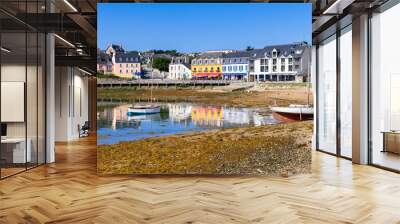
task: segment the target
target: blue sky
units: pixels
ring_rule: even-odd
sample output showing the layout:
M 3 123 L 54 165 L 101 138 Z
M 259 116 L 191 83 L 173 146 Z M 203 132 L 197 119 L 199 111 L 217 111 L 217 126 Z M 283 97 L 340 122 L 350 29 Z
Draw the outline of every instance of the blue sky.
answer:
M 136 50 L 140 51 L 154 49 L 175 49 L 181 52 L 199 52 L 209 50 L 232 49 L 240 50 L 250 46 L 257 48 L 261 48 L 267 45 L 291 43 L 301 41 L 311 42 L 311 4 L 281 4 L 249 3 L 187 4 L 178 3 L 174 4 L 139 3 L 98 3 L 98 47 L 104 49 L 111 43 L 122 44 L 125 50 Z

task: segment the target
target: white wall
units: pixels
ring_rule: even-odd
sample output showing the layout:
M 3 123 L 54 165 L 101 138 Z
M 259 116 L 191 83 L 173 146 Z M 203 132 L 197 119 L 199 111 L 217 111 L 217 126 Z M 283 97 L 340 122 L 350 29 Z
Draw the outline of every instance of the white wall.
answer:
M 55 136 L 55 141 L 67 141 L 79 138 L 78 125 L 83 125 L 85 121 L 88 121 L 88 78 L 81 72 L 78 69 L 70 67 L 56 67 L 56 80 L 55 84 L 56 88 L 55 95 L 55 125 L 56 129 Z
M 184 79 L 185 74 L 187 76 L 186 79 L 191 79 L 192 77 L 191 70 L 183 64 L 170 64 L 169 66 L 168 79 Z

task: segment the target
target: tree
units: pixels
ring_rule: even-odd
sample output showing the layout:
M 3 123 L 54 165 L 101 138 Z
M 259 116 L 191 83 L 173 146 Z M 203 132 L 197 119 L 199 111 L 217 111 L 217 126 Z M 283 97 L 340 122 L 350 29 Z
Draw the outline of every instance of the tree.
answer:
M 153 58 L 153 60 L 152 67 L 158 69 L 158 70 L 167 72 L 169 69 L 169 65 L 171 61 L 170 59 L 166 58 Z
M 155 49 L 151 51 L 155 53 L 153 54 L 165 54 L 175 56 L 179 56 L 182 54 L 180 53 L 176 50 L 159 50 Z
M 254 48 L 250 46 L 247 46 L 246 49 L 246 51 L 250 51 L 254 50 Z

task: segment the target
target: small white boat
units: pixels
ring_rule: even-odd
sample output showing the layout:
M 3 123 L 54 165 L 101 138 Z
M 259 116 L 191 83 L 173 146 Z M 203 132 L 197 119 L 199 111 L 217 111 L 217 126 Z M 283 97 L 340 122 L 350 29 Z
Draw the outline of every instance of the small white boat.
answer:
M 279 120 L 291 121 L 298 120 L 308 120 L 313 118 L 314 109 L 311 105 L 306 105 L 292 104 L 287 107 L 270 107 L 273 113 L 274 117 L 278 119 Z
M 153 105 L 149 104 L 150 105 L 136 105 L 128 108 L 128 114 L 151 114 L 160 113 L 160 111 L 161 107 L 157 105 Z

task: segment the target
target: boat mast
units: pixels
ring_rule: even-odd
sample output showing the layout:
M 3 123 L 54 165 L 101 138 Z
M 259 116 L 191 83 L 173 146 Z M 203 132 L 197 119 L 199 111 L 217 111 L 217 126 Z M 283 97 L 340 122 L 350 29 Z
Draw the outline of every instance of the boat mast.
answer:
M 150 69 L 151 67 L 151 98 L 149 99 L 151 99 L 150 103 L 152 103 L 153 97 L 152 96 L 153 82 L 153 69 L 152 65 L 153 61 L 153 58 L 151 58 Z
M 308 63 L 308 67 L 307 82 L 307 104 L 309 107 L 310 103 L 310 85 L 311 79 L 310 81 L 311 65 L 311 53 L 309 59 Z

